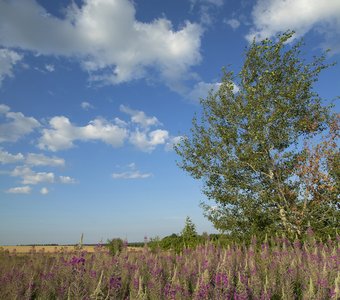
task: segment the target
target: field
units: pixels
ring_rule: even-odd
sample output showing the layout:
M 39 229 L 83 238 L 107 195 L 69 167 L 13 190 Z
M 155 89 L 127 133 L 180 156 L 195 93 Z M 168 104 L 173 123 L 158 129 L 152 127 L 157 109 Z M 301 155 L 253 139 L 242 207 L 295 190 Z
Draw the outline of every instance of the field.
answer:
M 152 300 L 171 299 L 233 299 L 238 300 L 245 299 L 340 299 L 340 277 L 339 260 L 340 254 L 339 241 L 318 242 L 313 239 L 303 244 L 297 241 L 292 243 L 283 238 L 276 238 L 263 243 L 253 242 L 249 245 L 230 244 L 224 247 L 215 245 L 210 242 L 193 249 L 185 249 L 180 254 L 170 251 L 152 251 L 146 247 L 137 252 L 127 248 L 115 255 L 110 254 L 104 246 L 80 249 L 70 248 L 57 249 L 53 254 L 51 248 L 39 249 L 18 248 L 15 252 L 2 248 L 0 255 L 0 299 L 111 299 L 148 299 Z
M 2 248 L 3 251 L 15 252 L 19 254 L 26 254 L 32 252 L 32 250 L 37 252 L 41 252 L 52 253 L 63 251 L 63 252 L 67 252 L 74 251 L 74 246 L 65 246 L 61 245 L 55 246 L 42 246 L 39 245 L 35 246 L 0 246 L 0 250 Z M 95 247 L 93 246 L 83 246 L 83 250 L 87 252 L 91 253 L 95 251 Z

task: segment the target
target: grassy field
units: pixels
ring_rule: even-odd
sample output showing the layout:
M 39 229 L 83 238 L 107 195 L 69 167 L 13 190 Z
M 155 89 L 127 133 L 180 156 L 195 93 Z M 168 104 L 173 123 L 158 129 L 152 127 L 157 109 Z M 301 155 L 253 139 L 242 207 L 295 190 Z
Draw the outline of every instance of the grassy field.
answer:
M 75 246 L 66 245 L 50 246 L 44 246 L 39 245 L 35 246 L 0 246 L 0 250 L 12 252 L 12 253 L 15 252 L 19 254 L 27 254 L 33 251 L 38 252 L 50 253 L 65 252 L 72 252 L 75 250 Z M 94 253 L 96 250 L 96 246 L 88 246 L 86 245 L 82 247 L 83 251 L 85 251 L 89 253 Z M 128 247 L 129 252 L 130 251 L 138 251 L 142 249 L 139 247 Z
M 214 299 L 245 300 L 249 299 L 258 300 L 299 299 L 322 300 L 340 300 L 340 239 L 322 243 L 314 240 L 304 243 L 297 241 L 293 243 L 283 238 L 277 238 L 261 244 L 255 242 L 249 245 L 231 243 L 224 248 L 208 242 L 193 249 L 184 249 L 180 254 L 173 251 L 151 250 L 147 247 L 140 248 L 139 253 L 124 246 L 120 253 L 113 255 L 104 246 L 77 249 L 73 246 L 64 247 L 42 246 L 32 251 L 32 247 L 14 246 L 0 249 L 0 299 L 79 299 L 166 300 L 209 300 Z
M 63 252 L 67 252 L 74 251 L 75 247 L 73 246 L 65 246 L 61 245 L 55 246 L 43 246 L 37 245 L 39 246 L 0 246 L 0 248 L 1 248 L 6 251 L 7 250 L 11 252 L 15 251 L 17 253 L 28 253 L 32 251 L 40 252 L 44 252 L 51 253 L 63 251 Z M 83 246 L 84 250 L 91 253 L 95 251 L 95 246 Z

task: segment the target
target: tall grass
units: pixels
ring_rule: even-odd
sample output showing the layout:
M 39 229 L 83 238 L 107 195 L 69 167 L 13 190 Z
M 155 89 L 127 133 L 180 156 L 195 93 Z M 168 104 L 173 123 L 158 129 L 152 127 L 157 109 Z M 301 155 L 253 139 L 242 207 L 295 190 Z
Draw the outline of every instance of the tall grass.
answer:
M 125 249 L 113 256 L 104 247 L 98 246 L 94 253 L 87 253 L 80 249 L 73 252 L 57 252 L 53 254 L 33 251 L 27 255 L 20 255 L 4 251 L 0 252 L 0 299 L 148 299 L 238 299 L 340 299 L 339 240 L 320 243 L 312 239 L 303 244 L 297 241 L 292 243 L 283 238 L 276 238 L 260 244 L 253 241 L 249 246 L 232 244 L 224 248 L 207 243 L 194 249 L 185 249 L 180 255 L 170 251 L 151 251 L 146 247 L 138 252 L 132 252 Z

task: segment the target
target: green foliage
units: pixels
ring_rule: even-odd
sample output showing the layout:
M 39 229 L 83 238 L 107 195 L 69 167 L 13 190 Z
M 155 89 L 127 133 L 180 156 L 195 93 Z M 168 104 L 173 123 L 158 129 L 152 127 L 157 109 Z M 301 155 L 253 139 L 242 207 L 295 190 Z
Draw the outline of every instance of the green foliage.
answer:
M 188 248 L 194 248 L 199 245 L 207 241 L 207 237 L 198 235 L 196 229 L 195 225 L 189 217 L 186 217 L 185 225 L 180 235 L 174 234 L 167 236 L 162 239 L 156 238 L 150 240 L 148 244 L 149 248 L 153 251 L 156 251 L 157 249 L 166 250 L 172 250 L 176 252 L 176 253 L 180 253 L 183 249 Z
M 120 254 L 124 247 L 124 243 L 122 239 L 118 238 L 114 238 L 112 239 L 107 241 L 107 246 L 109 250 L 109 252 L 113 255 L 115 255 Z
M 181 233 L 181 237 L 185 246 L 188 247 L 194 247 L 196 244 L 197 246 L 197 236 L 196 227 L 195 225 L 189 217 L 188 216 L 186 217 L 185 226 Z
M 218 205 L 212 206 L 202 203 L 206 215 L 216 228 L 238 239 L 249 239 L 255 234 L 262 240 L 266 234 L 284 232 L 291 239 L 304 233 L 310 224 L 317 234 L 325 226 L 329 229 L 328 233 L 335 235 L 335 229 L 339 224 L 338 194 L 334 188 L 338 174 L 335 170 L 340 150 L 335 150 L 333 142 L 332 163 L 328 169 L 320 164 L 327 159 L 329 152 L 323 152 L 324 156 L 312 171 L 319 183 L 327 176 L 327 185 L 320 185 L 315 194 L 310 188 L 316 183 L 306 180 L 306 173 L 301 173 L 302 158 L 313 159 L 313 155 L 306 156 L 306 149 L 301 149 L 301 141 L 319 134 L 329 127 L 332 120 L 330 108 L 321 106 L 321 98 L 313 90 L 313 85 L 318 79 L 319 73 L 330 65 L 325 64 L 325 55 L 315 58 L 309 63 L 300 57 L 302 42 L 300 41 L 291 46 L 287 41 L 293 37 L 293 32 L 288 31 L 273 40 L 265 39 L 259 43 L 253 42 L 248 48 L 243 67 L 238 75 L 225 70 L 219 90 L 215 93 L 211 92 L 206 99 L 200 99 L 203 110 L 200 121 L 195 115 L 190 137 L 186 137 L 174 148 L 182 160 L 178 165 L 195 178 L 203 180 L 204 184 L 203 192 Z M 328 197 L 314 197 L 317 193 Z M 235 93 L 235 82 L 240 90 Z M 316 220 L 312 225 L 308 220 Z

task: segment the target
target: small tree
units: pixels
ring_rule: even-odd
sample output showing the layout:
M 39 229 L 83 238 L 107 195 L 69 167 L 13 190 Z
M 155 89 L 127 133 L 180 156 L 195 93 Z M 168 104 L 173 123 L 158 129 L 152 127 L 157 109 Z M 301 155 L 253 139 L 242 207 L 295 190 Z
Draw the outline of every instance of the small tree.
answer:
M 122 251 L 124 247 L 124 243 L 122 239 L 118 238 L 114 238 L 112 239 L 107 241 L 107 246 L 109 250 L 109 252 L 113 255 L 117 255 L 122 252 Z
M 181 236 L 186 247 L 187 246 L 195 246 L 197 241 L 197 236 L 196 227 L 195 225 L 190 218 L 190 217 L 186 216 L 185 226 L 181 232 Z
M 302 223 L 294 212 L 300 209 L 306 199 L 310 207 L 315 206 L 315 210 L 309 209 L 308 217 L 333 216 L 339 212 L 334 205 L 335 192 L 321 205 L 314 197 L 302 198 L 301 191 L 304 183 L 300 180 L 298 165 L 305 153 L 299 145 L 301 141 L 322 132 L 328 126 L 331 116 L 329 108 L 323 107 L 319 95 L 313 91 L 313 84 L 317 81 L 319 73 L 330 65 L 325 64 L 325 55 L 314 59 L 310 64 L 300 57 L 302 42 L 300 41 L 291 46 L 286 42 L 293 37 L 294 32 L 287 32 L 272 40 L 266 39 L 259 43 L 253 42 L 248 49 L 243 67 L 236 77 L 233 72 L 224 71 L 221 85 L 216 93 L 211 92 L 206 99 L 200 99 L 203 110 L 201 119 L 194 117 L 190 137 L 186 137 L 174 148 L 182 159 L 179 166 L 197 179 L 203 179 L 204 183 L 203 193 L 217 204 L 212 207 L 202 203 L 206 215 L 216 228 L 240 238 L 249 238 L 254 234 L 263 234 L 281 231 L 292 237 L 302 234 L 304 227 L 300 225 L 306 221 L 306 214 Z M 240 90 L 234 93 L 235 82 Z M 334 179 L 327 181 L 334 185 Z

